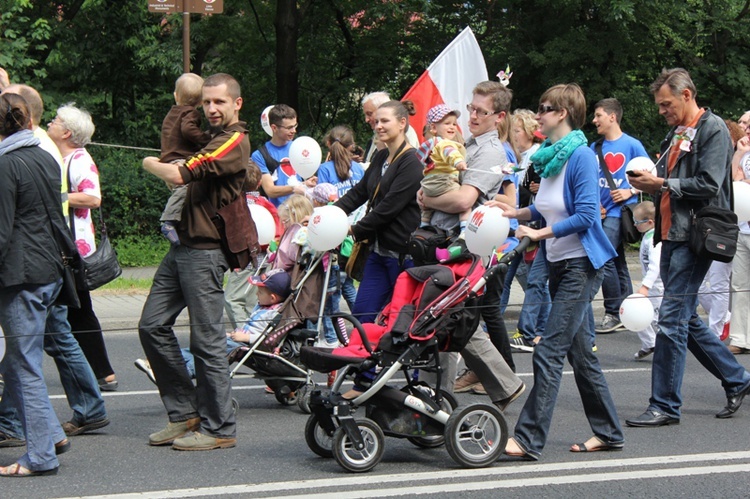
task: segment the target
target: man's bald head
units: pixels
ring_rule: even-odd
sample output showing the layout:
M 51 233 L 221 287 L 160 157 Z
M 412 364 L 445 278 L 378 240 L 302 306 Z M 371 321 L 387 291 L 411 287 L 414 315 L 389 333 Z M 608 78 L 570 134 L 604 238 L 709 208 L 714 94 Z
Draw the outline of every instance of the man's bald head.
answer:
M 32 127 L 35 128 L 39 126 L 44 108 L 43 101 L 39 93 L 33 88 L 27 85 L 21 84 L 11 84 L 3 90 L 2 94 L 11 93 L 19 95 L 27 102 L 31 116 Z

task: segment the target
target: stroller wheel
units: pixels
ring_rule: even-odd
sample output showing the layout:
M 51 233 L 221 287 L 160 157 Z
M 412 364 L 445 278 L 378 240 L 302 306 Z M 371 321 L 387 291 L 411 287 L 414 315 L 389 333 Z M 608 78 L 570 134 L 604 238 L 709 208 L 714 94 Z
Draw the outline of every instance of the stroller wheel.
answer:
M 466 468 L 477 468 L 487 466 L 495 462 L 504 451 L 508 437 L 507 423 L 501 411 L 492 405 L 484 404 L 473 404 L 459 409 L 452 413 L 446 424 L 445 431 L 445 443 L 447 451 L 454 461 Z
M 311 384 L 307 384 L 300 388 L 297 392 L 297 404 L 300 410 L 305 414 L 311 414 L 310 401 L 310 393 L 314 390 L 316 385 L 313 381 Z
M 239 403 L 237 399 L 233 397 L 232 397 L 231 401 L 232 405 L 232 409 L 234 414 L 236 415 L 239 411 Z
M 408 437 L 407 440 L 418 447 L 425 448 L 436 448 L 442 446 L 445 441 L 444 435 L 438 435 L 436 436 L 414 437 Z M 453 412 L 458 405 L 458 403 L 452 394 L 444 390 L 440 390 L 442 397 L 442 409 L 449 414 Z
M 294 405 L 297 401 L 297 396 L 296 392 L 283 393 L 277 389 L 274 393 L 276 399 L 280 404 L 288 406 Z
M 384 451 L 385 437 L 380 427 L 373 421 L 366 418 L 355 421 L 364 441 L 364 448 L 360 450 L 355 449 L 346 432 L 343 427 L 339 427 L 333 435 L 333 454 L 338 464 L 348 471 L 353 472 L 365 472 L 370 470 L 379 463 L 382 458 Z
M 330 434 L 321 426 L 317 415 L 313 414 L 308 418 L 305 429 L 305 439 L 308 446 L 314 453 L 321 457 L 328 458 L 333 458 L 333 432 Z

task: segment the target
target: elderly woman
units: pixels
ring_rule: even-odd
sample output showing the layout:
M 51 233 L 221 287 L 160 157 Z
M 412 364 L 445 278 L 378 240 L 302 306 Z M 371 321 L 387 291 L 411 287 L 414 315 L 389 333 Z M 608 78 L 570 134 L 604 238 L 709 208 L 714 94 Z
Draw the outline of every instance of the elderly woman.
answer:
M 81 257 L 86 257 L 94 253 L 96 249 L 92 210 L 101 207 L 101 194 L 97 167 L 85 147 L 91 141 L 95 128 L 89 113 L 77 108 L 70 103 L 59 107 L 56 117 L 48 124 L 48 134 L 55 143 L 62 154 L 68 180 L 69 205 L 68 221 Z M 69 309 L 68 320 L 72 330 L 95 374 L 101 391 L 112 391 L 117 389 L 118 383 L 108 357 L 101 327 L 93 308 L 89 290 L 79 290 L 81 309 Z M 72 426 L 65 431 L 71 434 L 81 433 L 80 429 L 91 422 L 72 421 Z M 97 428 L 87 428 L 87 432 Z
M 369 241 L 372 245 L 352 313 L 362 322 L 373 322 L 377 314 L 389 300 L 399 274 L 404 268 L 412 265 L 407 253 L 410 234 L 419 226 L 420 211 L 415 198 L 422 178 L 422 166 L 406 136 L 409 112 L 400 101 L 388 101 L 378 107 L 374 120 L 374 128 L 378 140 L 387 146 L 375 154 L 362 180 L 354 186 L 335 204 L 349 214 L 365 203 L 369 203 L 368 212 L 350 229 L 356 241 Z
M 0 324 L 5 333 L 6 353 L 0 365 L 0 370 L 6 385 L 5 395 L 17 409 L 27 441 L 27 452 L 13 464 L 0 468 L 0 476 L 37 476 L 57 473 L 59 464 L 54 443 L 65 441 L 66 437 L 50 403 L 42 371 L 42 357 L 47 316 L 61 288 L 62 265 L 61 252 L 56 243 L 54 224 L 58 231 L 66 231 L 60 207 L 60 168 L 52 156 L 38 147 L 39 142 L 31 131 L 30 113 L 24 98 L 14 94 L 2 94 L 0 99 Z
M 537 230 L 521 224 L 516 232 L 519 237 L 527 236 L 534 241 L 543 241 L 549 268 L 549 287 L 552 303 L 549 319 L 541 340 L 535 348 L 533 359 L 534 385 L 516 424 L 514 438 L 509 440 L 505 450 L 508 455 L 538 460 L 546 442 L 554 408 L 561 381 L 565 356 L 571 364 L 586 416 L 594 435 L 585 442 L 571 446 L 571 452 L 589 452 L 622 449 L 623 434 L 608 387 L 597 358 L 592 351 L 591 332 L 587 314 L 591 313 L 591 302 L 602 281 L 602 266 L 616 255 L 602 228 L 599 212 L 598 169 L 596 159 L 580 129 L 585 124 L 586 102 L 580 87 L 574 84 L 561 84 L 548 89 L 541 97 L 537 116 L 542 132 L 549 137 L 531 158 L 533 167 L 542 178 L 534 204 L 520 210 L 497 201 L 489 203 L 503 208 L 505 216 L 525 220 L 543 219 L 543 227 Z

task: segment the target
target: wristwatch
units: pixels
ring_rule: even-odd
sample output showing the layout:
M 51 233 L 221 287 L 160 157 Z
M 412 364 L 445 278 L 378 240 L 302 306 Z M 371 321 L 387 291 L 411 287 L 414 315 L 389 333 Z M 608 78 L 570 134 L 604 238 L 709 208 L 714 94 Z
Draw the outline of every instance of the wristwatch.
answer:
M 631 195 L 635 196 L 638 195 L 639 191 L 635 188 L 634 187 L 630 187 L 630 191 Z
M 661 187 L 660 186 L 660 191 L 663 192 L 667 192 L 669 189 L 669 187 L 667 179 L 665 178 Z

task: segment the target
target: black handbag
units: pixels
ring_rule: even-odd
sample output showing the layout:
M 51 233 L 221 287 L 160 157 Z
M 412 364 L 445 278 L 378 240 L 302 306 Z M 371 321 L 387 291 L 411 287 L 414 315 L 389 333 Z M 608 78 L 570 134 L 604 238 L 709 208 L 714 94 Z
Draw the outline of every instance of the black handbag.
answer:
M 61 258 L 63 267 L 62 276 L 63 283 L 60 291 L 55 301 L 55 305 L 65 306 L 69 308 L 80 309 L 81 305 L 77 290 L 77 275 L 82 272 L 81 259 L 74 241 L 67 227 L 60 227 L 55 224 L 51 215 L 51 211 L 47 205 L 44 196 L 39 192 L 48 217 L 56 243 L 61 254 Z M 33 178 L 34 174 L 24 160 L 19 157 L 18 159 L 22 162 Z M 52 187 L 44 176 L 41 176 L 42 181 L 47 184 L 47 188 L 52 189 Z M 38 186 L 37 182 L 33 183 Z
M 425 226 L 417 229 L 410 235 L 410 239 L 408 244 L 409 252 L 416 266 L 437 264 L 436 249 L 441 248 L 447 248 L 451 243 L 453 239 L 453 234 L 437 227 L 431 226 Z
M 78 289 L 92 291 L 114 280 L 122 274 L 122 270 L 117 259 L 117 255 L 107 235 L 106 225 L 103 219 L 101 208 L 99 208 L 100 240 L 94 253 L 86 257 L 82 257 L 82 272 L 77 273 L 78 281 Z M 75 239 L 75 223 L 74 208 L 69 205 L 69 220 L 71 231 Z M 67 173 L 69 190 L 71 185 L 70 178 L 70 164 L 68 164 Z
M 736 252 L 739 233 L 738 220 L 737 215 L 731 210 L 713 206 L 706 206 L 693 214 L 689 237 L 689 245 L 691 250 L 696 256 L 722 262 L 731 262 Z
M 631 205 L 621 205 L 620 239 L 625 243 L 632 244 L 640 241 L 642 235 L 638 230 L 634 222 Z M 602 151 L 602 146 L 603 138 L 596 141 L 595 146 L 599 160 L 600 166 L 606 177 L 610 190 L 614 190 L 618 189 L 606 164 Z

